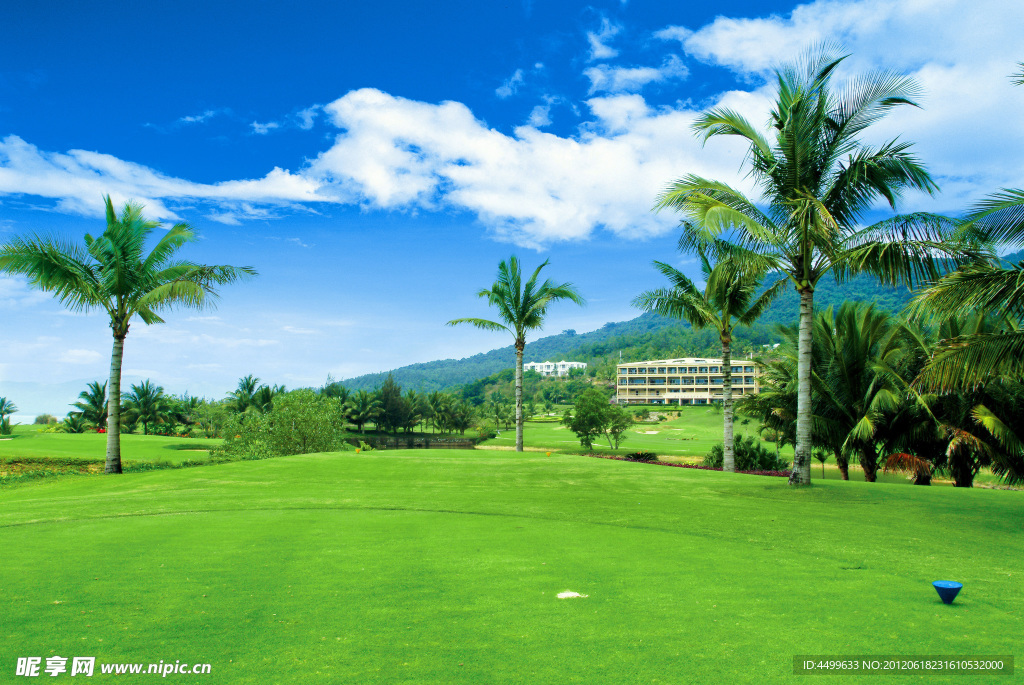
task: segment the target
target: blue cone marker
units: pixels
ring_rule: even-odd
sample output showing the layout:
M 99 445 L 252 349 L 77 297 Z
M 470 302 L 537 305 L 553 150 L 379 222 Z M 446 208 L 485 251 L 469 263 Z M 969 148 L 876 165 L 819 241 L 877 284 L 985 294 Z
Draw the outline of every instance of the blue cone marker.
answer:
M 955 598 L 963 587 L 962 583 L 951 581 L 934 581 L 933 584 L 941 599 L 946 604 L 952 604 Z

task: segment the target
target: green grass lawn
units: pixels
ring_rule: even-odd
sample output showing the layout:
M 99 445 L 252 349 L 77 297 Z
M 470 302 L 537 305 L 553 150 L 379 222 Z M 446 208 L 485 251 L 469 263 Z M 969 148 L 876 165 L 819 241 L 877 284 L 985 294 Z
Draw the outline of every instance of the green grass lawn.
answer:
M 457 450 L 421 450 L 313 455 L 125 475 L 45 480 L 0 490 L 0 624 L 5 682 L 18 656 L 95 656 L 99 662 L 208 661 L 213 671 L 206 677 L 170 676 L 176 682 L 237 683 L 666 683 L 803 682 L 791 673 L 794 654 L 1019 654 L 1024 625 L 1023 493 L 825 481 L 807 489 L 790 489 L 784 479 L 687 470 L 558 454 Z M 929 583 L 938 579 L 960 580 L 966 587 L 952 606 L 942 605 Z M 898 682 L 977 682 L 986 678 L 902 676 Z M 813 682 L 851 682 L 850 676 L 823 676 Z M 589 597 L 556 599 L 566 589 Z
M 713 445 L 722 441 L 722 414 L 706 407 L 679 407 L 680 417 L 660 422 L 638 422 L 627 432 L 618 452 L 653 451 L 660 455 L 701 458 L 710 450 Z M 556 421 L 528 421 L 524 427 L 524 447 L 548 448 L 560 451 L 580 451 L 580 442 L 573 432 Z M 515 446 L 515 427 L 502 431 L 499 437 L 484 443 L 486 445 Z M 737 417 L 735 427 L 736 433 L 757 434 L 758 424 L 754 420 L 745 425 L 741 423 L 742 417 Z M 611 451 L 606 440 L 595 441 L 594 446 L 604 451 Z M 792 447 L 782 450 L 783 457 L 792 460 Z M 773 447 L 772 443 L 763 443 L 768 447 Z
M 48 458 L 65 459 L 104 460 L 106 452 L 106 435 L 90 432 L 79 434 L 49 433 L 42 432 L 40 426 L 15 426 L 12 435 L 0 437 L 0 460 Z M 205 440 L 175 437 L 149 436 L 138 434 L 121 434 L 122 459 L 128 461 L 164 461 L 179 463 L 185 460 L 203 460 L 209 456 L 209 449 L 220 444 L 221 440 Z

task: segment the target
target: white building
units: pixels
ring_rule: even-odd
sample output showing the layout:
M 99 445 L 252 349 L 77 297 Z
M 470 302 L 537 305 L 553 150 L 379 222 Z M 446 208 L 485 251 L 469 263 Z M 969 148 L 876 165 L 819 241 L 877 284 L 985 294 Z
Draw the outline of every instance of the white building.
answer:
M 701 405 L 721 402 L 723 394 L 722 360 L 713 358 L 679 358 L 673 359 L 631 362 L 617 365 L 617 384 L 616 403 L 623 404 L 664 405 Z M 760 389 L 760 368 L 751 360 L 733 359 L 731 366 L 732 391 L 734 398 L 758 393 Z
M 537 372 L 544 376 L 565 376 L 570 370 L 575 368 L 584 369 L 588 366 L 582 362 L 564 361 L 556 362 L 533 362 L 524 364 L 524 371 L 528 370 L 532 370 Z

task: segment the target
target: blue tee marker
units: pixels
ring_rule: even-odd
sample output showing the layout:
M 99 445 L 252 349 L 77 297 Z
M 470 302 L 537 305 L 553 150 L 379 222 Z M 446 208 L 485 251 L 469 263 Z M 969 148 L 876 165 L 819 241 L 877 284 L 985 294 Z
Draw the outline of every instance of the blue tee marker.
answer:
M 946 604 L 951 604 L 963 586 L 961 583 L 952 581 L 934 581 L 933 584 L 941 599 Z

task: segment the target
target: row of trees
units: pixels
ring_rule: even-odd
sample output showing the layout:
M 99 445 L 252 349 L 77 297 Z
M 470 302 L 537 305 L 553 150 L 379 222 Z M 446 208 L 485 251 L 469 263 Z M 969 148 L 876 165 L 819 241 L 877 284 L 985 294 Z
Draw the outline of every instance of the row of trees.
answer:
M 850 405 L 834 401 L 835 412 L 815 413 L 815 404 L 828 386 L 815 383 L 815 359 L 828 352 L 815 347 L 814 291 L 829 272 L 842 282 L 859 274 L 870 274 L 884 284 L 922 288 L 916 300 L 917 314 L 930 313 L 940 318 L 938 341 L 914 378 L 901 390 L 878 390 L 875 408 L 889 410 L 895 406 L 894 392 L 902 392 L 916 411 L 928 413 L 940 403 L 972 405 L 972 392 L 991 387 L 994 379 L 1019 379 L 1024 372 L 1024 277 L 1021 265 L 1008 268 L 994 256 L 995 247 L 1024 243 L 1024 191 L 1010 190 L 994 195 L 961 220 L 924 213 L 893 216 L 864 228 L 860 221 L 879 200 L 894 210 L 905 189 L 933 194 L 938 187 L 904 141 L 892 140 L 876 147 L 862 143 L 858 136 L 896 107 L 914 106 L 918 87 L 910 78 L 890 72 L 865 75 L 834 89 L 832 77 L 844 58 L 827 47 L 776 71 L 776 99 L 766 134 L 734 111 L 721 108 L 706 112 L 695 122 L 695 131 L 706 140 L 718 136 L 737 136 L 748 144 L 746 163 L 761 196 L 757 202 L 724 183 L 690 174 L 676 181 L 661 195 L 657 207 L 677 210 L 682 216 L 680 250 L 701 254 L 732 274 L 721 287 L 711 287 L 711 268 L 704 259 L 709 284 L 702 293 L 666 270 L 675 283 L 670 291 L 640 299 L 641 306 L 682 316 L 718 328 L 726 354 L 729 340 L 725 293 L 743 289 L 742 280 L 763 278 L 769 272 L 780 273 L 800 295 L 799 325 L 792 331 L 792 404 L 772 406 L 778 430 L 791 433 L 795 449 L 791 485 L 810 484 L 810 463 L 815 445 L 831 445 L 839 458 L 854 452 L 873 476 L 877 459 L 868 410 L 859 411 L 861 420 L 839 445 L 826 437 L 850 422 Z M 983 314 L 1000 314 L 1006 326 L 997 332 L 977 330 L 965 333 L 949 320 L 965 307 Z M 976 404 L 971 410 L 975 423 L 997 427 L 986 405 Z M 871 345 L 851 334 L 834 341 L 841 348 Z M 926 393 L 960 393 L 939 402 L 924 398 Z M 730 425 L 731 393 L 726 385 L 726 425 Z M 909 455 L 937 464 L 936 458 L 906 451 Z M 998 465 L 1009 478 L 1013 472 L 1009 463 Z M 847 419 L 838 418 L 840 404 L 846 408 Z M 842 316 L 858 317 L 854 310 L 846 308 Z M 1016 436 L 1004 431 L 1002 440 L 1016 440 Z M 827 366 L 826 377 L 840 367 Z M 672 311 L 673 301 L 685 303 Z M 742 320 L 742 310 L 731 314 Z
M 865 303 L 846 303 L 837 310 L 830 308 L 815 315 L 812 327 L 812 447 L 818 457 L 833 456 L 846 480 L 850 463 L 859 463 L 868 482 L 874 482 L 880 469 L 909 473 L 917 484 L 928 484 L 936 473 L 950 476 L 958 487 L 970 487 L 980 468 L 986 467 L 1012 485 L 1024 482 L 1024 384 L 1010 376 L 993 376 L 967 390 L 940 392 L 922 390 L 922 376 L 949 340 L 983 336 L 1013 335 L 1018 329 L 1008 318 L 977 313 L 928 322 L 891 315 Z M 764 427 L 776 434 L 777 444 L 796 444 L 795 417 L 798 400 L 798 328 L 790 326 L 780 329 L 787 341 L 772 358 L 763 359 L 762 393 L 745 397 L 738 402 L 739 411 L 760 419 Z

